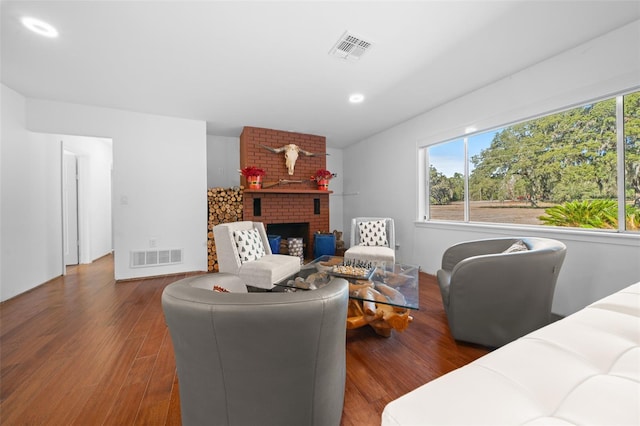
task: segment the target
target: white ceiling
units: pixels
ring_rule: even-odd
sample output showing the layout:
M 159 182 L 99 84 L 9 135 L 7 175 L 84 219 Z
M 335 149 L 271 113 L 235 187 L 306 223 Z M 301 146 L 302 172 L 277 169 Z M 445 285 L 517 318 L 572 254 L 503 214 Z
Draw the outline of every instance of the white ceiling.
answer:
M 317 1 L 279 2 L 265 1 L 1 1 L 1 82 L 29 97 L 130 110 L 206 121 L 208 134 L 238 136 L 244 125 L 295 131 L 326 136 L 329 147 L 344 147 L 598 36 L 640 18 L 640 1 L 619 1 L 367 1 L 341 2 Z M 329 51 L 346 29 L 373 43 L 373 47 L 358 61 L 347 61 L 328 56 Z M 60 34 L 56 39 L 43 38 L 25 29 L 18 20 L 26 15 L 45 20 L 57 28 Z M 348 104 L 348 96 L 358 91 L 367 97 L 361 105 Z

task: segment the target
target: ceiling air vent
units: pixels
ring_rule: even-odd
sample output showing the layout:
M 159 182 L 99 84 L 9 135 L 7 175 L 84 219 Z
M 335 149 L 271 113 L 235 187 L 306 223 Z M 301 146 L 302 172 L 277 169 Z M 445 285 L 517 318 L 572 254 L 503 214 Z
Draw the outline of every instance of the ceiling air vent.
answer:
M 364 40 L 360 37 L 346 31 L 330 51 L 329 54 L 337 57 L 343 59 L 358 60 L 365 52 L 371 48 L 372 43 Z

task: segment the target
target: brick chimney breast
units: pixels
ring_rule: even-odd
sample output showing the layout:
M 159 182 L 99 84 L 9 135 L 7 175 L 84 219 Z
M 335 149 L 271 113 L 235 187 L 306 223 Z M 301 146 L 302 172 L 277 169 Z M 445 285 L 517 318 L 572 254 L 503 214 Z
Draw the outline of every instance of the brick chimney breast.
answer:
M 245 190 L 243 200 L 244 220 L 263 222 L 269 234 L 269 224 L 308 223 L 308 235 L 302 236 L 305 244 L 305 257 L 311 258 L 313 251 L 313 234 L 317 232 L 329 232 L 329 195 L 332 191 L 318 191 L 315 182 L 310 179 L 318 169 L 326 169 L 326 155 L 312 156 L 299 155 L 293 175 L 288 175 L 284 154 L 271 152 L 260 145 L 278 148 L 288 144 L 295 144 L 303 150 L 315 153 L 326 153 L 326 137 L 320 136 L 253 127 L 244 127 L 240 137 L 240 168 L 255 166 L 265 170 L 266 175 L 263 179 L 263 184 L 282 180 L 301 180 L 302 183 L 281 184 L 264 190 Z M 241 176 L 241 184 L 247 187 L 245 178 Z

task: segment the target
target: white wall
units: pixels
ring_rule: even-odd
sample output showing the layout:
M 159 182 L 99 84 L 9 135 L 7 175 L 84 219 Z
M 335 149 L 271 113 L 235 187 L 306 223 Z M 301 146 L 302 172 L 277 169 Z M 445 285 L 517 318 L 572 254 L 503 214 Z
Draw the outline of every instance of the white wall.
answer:
M 54 139 L 62 142 L 63 148 L 77 155 L 80 180 L 78 189 L 79 195 L 79 213 L 80 263 L 88 263 L 113 251 L 112 238 L 112 214 L 111 177 L 113 160 L 112 149 L 112 143 L 111 139 L 81 136 L 59 135 L 50 135 Z
M 26 99 L 20 94 L 1 84 L 2 109 L 1 114 L 2 128 L 0 145 L 1 177 L 0 203 L 1 207 L 0 250 L 1 265 L 0 276 L 0 300 L 6 300 L 62 274 L 61 160 L 61 143 L 53 143 L 44 135 L 26 131 Z
M 230 137 L 211 135 L 207 135 L 207 184 L 208 188 L 220 187 L 224 188 L 228 188 L 240 185 L 240 144 L 239 137 Z
M 442 225 L 418 222 L 418 171 L 417 148 L 463 135 L 466 127 L 473 126 L 481 130 L 495 127 L 640 86 L 640 54 L 637 41 L 640 37 L 640 20 L 437 108 L 349 147 L 344 151 L 345 175 L 345 193 L 355 193 L 359 195 L 344 198 L 344 222 L 355 216 L 389 216 L 395 218 L 397 243 L 401 244 L 396 256 L 402 262 L 420 265 L 425 272 L 434 274 L 439 266 L 442 254 L 447 247 L 456 242 L 500 235 L 535 235 L 542 233 L 527 228 L 500 226 L 484 228 L 465 224 Z M 571 313 L 602 296 L 640 280 L 640 237 L 632 236 L 578 234 L 544 230 L 544 234 L 558 238 L 569 246 L 568 254 L 558 282 L 553 311 L 562 315 Z
M 344 193 L 343 159 L 343 149 L 327 148 L 328 155 L 326 159 L 326 169 L 338 175 L 334 178 L 330 180 L 329 190 L 333 193 L 329 195 L 330 215 L 329 219 L 330 225 L 330 231 L 336 230 L 345 232 L 344 226 L 343 213 L 344 197 L 349 195 Z
M 83 240 L 80 261 L 86 263 L 112 251 L 110 180 L 112 159 L 110 140 L 29 132 L 26 128 L 26 98 L 2 84 L 2 137 L 1 141 L 2 187 L 1 193 L 2 219 L 0 255 L 1 261 L 0 300 L 6 300 L 45 282 L 63 273 L 61 180 L 62 150 L 66 148 L 78 153 L 81 178 L 81 202 L 79 208 L 89 220 L 81 221 Z
M 28 129 L 39 132 L 109 138 L 113 140 L 113 240 L 115 259 L 115 279 L 126 279 L 191 271 L 207 271 L 206 237 L 207 209 L 206 193 L 207 179 L 205 122 L 130 112 L 112 109 L 32 99 L 26 99 L 26 124 Z M 150 249 L 152 239 L 156 241 L 158 248 L 180 248 L 184 250 L 183 263 L 174 265 L 142 268 L 130 268 L 130 251 Z

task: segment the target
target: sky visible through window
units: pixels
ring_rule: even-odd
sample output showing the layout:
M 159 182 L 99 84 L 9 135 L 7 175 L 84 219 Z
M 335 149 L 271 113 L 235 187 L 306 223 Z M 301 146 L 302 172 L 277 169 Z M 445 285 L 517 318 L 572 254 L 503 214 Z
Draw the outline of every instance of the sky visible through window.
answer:
M 429 147 L 429 151 L 430 163 L 434 165 L 438 171 L 447 177 L 451 177 L 457 172 L 463 175 L 464 171 L 464 151 L 463 138 L 461 138 L 450 142 Z M 500 132 L 503 129 L 498 129 L 470 136 L 468 145 L 469 153 L 469 159 L 483 150 L 489 147 L 496 133 Z M 470 173 L 473 169 L 473 164 L 470 164 Z

